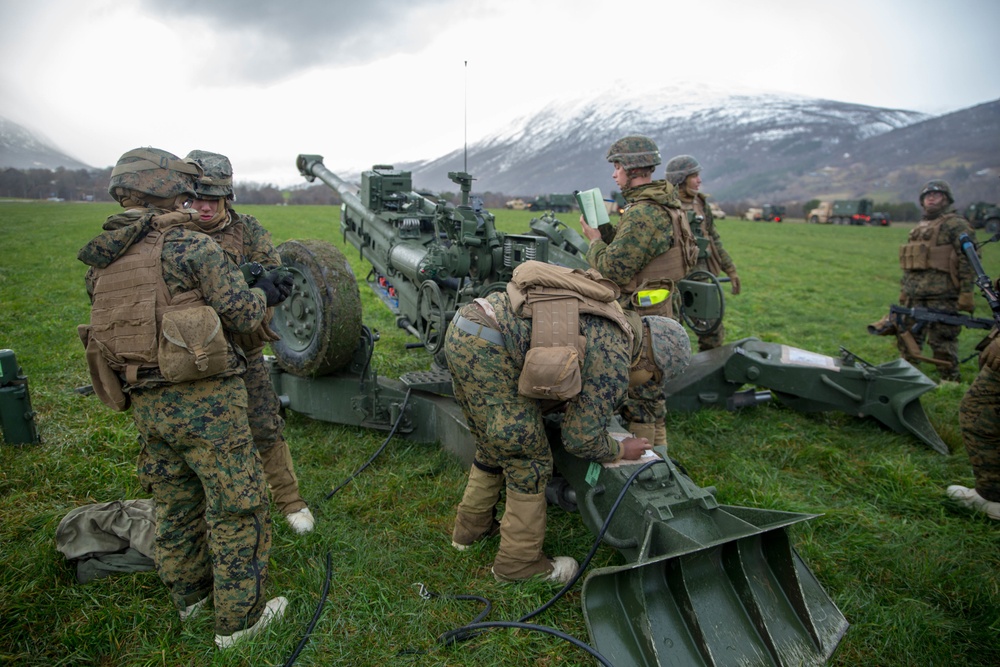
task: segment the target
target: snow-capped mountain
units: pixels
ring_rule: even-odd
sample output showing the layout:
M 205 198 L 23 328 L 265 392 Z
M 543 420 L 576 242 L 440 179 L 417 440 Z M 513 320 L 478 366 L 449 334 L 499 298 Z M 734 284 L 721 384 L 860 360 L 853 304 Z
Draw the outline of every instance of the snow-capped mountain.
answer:
M 664 163 L 675 155 L 693 154 L 703 166 L 704 189 L 720 201 L 809 199 L 813 197 L 862 196 L 874 175 L 858 164 L 857 155 L 865 154 L 871 166 L 880 162 L 876 175 L 904 165 L 884 165 L 879 141 L 907 128 L 924 127 L 933 136 L 934 124 L 966 111 L 935 118 L 923 113 L 781 94 L 681 85 L 641 91 L 613 88 L 593 97 L 552 104 L 530 116 L 516 119 L 500 131 L 468 147 L 468 169 L 476 179 L 475 190 L 531 195 L 601 187 L 607 193 L 614 187 L 605 155 L 612 142 L 627 134 L 645 134 L 658 142 Z M 430 190 L 456 190 L 445 174 L 462 169 L 465 157 L 460 149 L 434 160 L 397 167 L 413 170 L 415 184 Z M 1000 101 L 992 109 L 982 110 L 977 121 L 988 126 L 978 128 L 975 123 L 951 123 L 950 142 L 967 145 L 960 135 L 975 133 L 980 139 L 970 143 L 993 148 L 993 167 L 1000 166 L 1000 133 L 996 132 Z M 909 134 L 909 151 L 899 159 L 912 163 L 930 144 L 919 129 Z M 941 178 L 941 162 L 916 160 Z M 947 156 L 963 162 L 963 154 Z M 653 178 L 663 178 L 662 166 Z M 865 177 L 851 180 L 850 172 Z M 898 193 L 908 200 L 912 192 Z
M 20 169 L 48 169 L 53 170 L 60 167 L 72 170 L 93 168 L 61 152 L 47 141 L 40 138 L 22 126 L 0 116 L 0 167 Z

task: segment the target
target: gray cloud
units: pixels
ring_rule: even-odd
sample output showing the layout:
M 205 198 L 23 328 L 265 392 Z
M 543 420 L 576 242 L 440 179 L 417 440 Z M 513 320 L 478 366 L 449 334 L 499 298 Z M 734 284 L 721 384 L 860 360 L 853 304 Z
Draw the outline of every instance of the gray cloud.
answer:
M 453 0 L 301 0 L 287 3 L 270 0 L 176 0 L 166 3 L 161 0 L 140 0 L 147 13 L 173 24 L 192 23 L 210 31 L 216 37 L 211 45 L 199 44 L 211 66 L 220 75 L 260 83 L 272 82 L 319 65 L 357 66 L 391 55 L 416 52 L 432 41 L 435 35 L 433 18 L 443 21 L 463 13 L 462 5 Z

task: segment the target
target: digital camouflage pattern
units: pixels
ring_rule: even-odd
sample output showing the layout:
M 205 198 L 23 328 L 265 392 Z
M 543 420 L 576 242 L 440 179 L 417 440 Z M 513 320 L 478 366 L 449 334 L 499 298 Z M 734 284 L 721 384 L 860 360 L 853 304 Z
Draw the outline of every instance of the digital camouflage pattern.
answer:
M 200 175 L 200 170 L 196 165 L 182 161 L 179 157 L 165 150 L 150 147 L 134 149 L 122 155 L 113 169 L 109 184 L 109 194 L 121 203 L 133 193 L 138 193 L 159 199 L 170 199 L 182 194 L 194 196 L 194 179 Z
M 703 218 L 700 225 L 691 222 L 691 227 L 701 250 L 694 269 L 706 271 L 715 276 L 724 273 L 731 276 L 736 273 L 735 263 L 723 245 L 721 237 L 714 222 L 714 217 L 705 195 L 699 192 L 692 195 L 683 186 L 678 187 L 678 197 L 685 212 L 690 211 Z M 720 347 L 725 341 L 725 324 L 721 322 L 714 332 L 698 335 L 699 352 Z
M 665 179 L 677 188 L 684 183 L 688 176 L 700 172 L 701 168 L 699 163 L 693 156 L 687 155 L 681 155 L 670 159 L 665 167 L 666 170 Z
M 609 148 L 606 158 L 608 162 L 621 164 L 623 168 L 627 169 L 647 167 L 654 167 L 662 162 L 659 150 L 655 143 L 650 138 L 640 135 L 631 135 L 618 140 Z
M 975 234 L 968 222 L 948 207 L 937 213 L 926 213 L 922 219 L 909 233 L 908 242 L 924 242 L 930 245 L 950 245 L 957 259 L 957 286 L 949 272 L 934 269 L 916 270 L 906 270 L 902 272 L 900 297 L 901 305 L 908 307 L 932 308 L 953 313 L 957 313 L 960 296 L 964 293 L 969 298 L 973 293 L 973 271 L 962 249 L 959 237 L 964 233 L 975 241 Z M 945 380 L 958 380 L 958 338 L 962 327 L 935 323 L 926 325 L 914 338 L 921 347 L 925 338 L 935 358 L 949 361 L 951 366 L 938 368 L 941 378 Z M 910 358 L 903 343 L 897 339 L 901 356 L 915 366 L 919 364 L 918 360 Z M 904 317 L 903 327 L 910 328 L 915 323 Z
M 964 443 L 973 469 L 976 491 L 987 501 L 1000 502 L 1000 375 L 988 366 L 984 366 L 961 401 L 959 415 L 959 422 Z
M 138 467 L 141 483 L 154 498 L 157 508 L 156 566 L 179 612 L 212 592 L 215 599 L 215 631 L 223 636 L 256 624 L 264 607 L 271 530 L 264 478 L 247 419 L 247 394 L 242 379 L 236 376 L 246 364 L 230 345 L 227 371 L 199 381 L 171 384 L 162 379 L 131 391 L 132 412 L 142 446 Z M 187 223 L 166 230 L 161 255 L 162 278 L 171 297 L 196 290 L 215 311 L 226 330 L 248 334 L 261 324 L 266 308 L 262 291 L 248 289 L 242 273 L 216 242 Z M 82 248 L 78 256 L 88 267 L 106 267 L 148 232 L 157 216 L 189 215 L 159 210 L 130 209 L 105 221 L 104 231 Z
M 227 156 L 202 150 L 193 150 L 186 155 L 185 160 L 194 163 L 201 169 L 202 173 L 196 180 L 195 189 L 198 197 L 203 199 L 220 198 L 234 199 L 233 184 L 233 171 L 231 163 Z
M 246 391 L 239 377 L 215 378 L 132 391 L 132 409 L 141 445 L 138 468 L 141 485 L 155 499 L 156 515 L 155 563 L 159 574 L 179 611 L 211 594 L 214 598 L 216 634 L 228 635 L 251 626 L 258 620 L 266 602 L 265 589 L 268 573 L 271 526 L 263 472 L 251 438 L 246 412 Z
M 625 285 L 654 258 L 668 251 L 672 247 L 674 236 L 673 224 L 664 207 L 680 209 L 680 204 L 673 187 L 664 181 L 653 182 L 623 191 L 627 204 L 614 233 L 614 237 L 610 244 L 602 240 L 593 241 L 588 249 L 587 258 L 591 266 L 621 287 Z M 619 302 L 624 309 L 632 308 L 627 294 L 623 294 Z M 669 277 L 678 281 L 683 275 Z
M 518 392 L 518 380 L 531 340 L 531 320 L 521 318 L 512 312 L 506 291 L 484 297 L 492 306 L 505 345 L 498 345 L 453 326 L 448 327 L 444 348 L 455 392 L 476 443 L 476 463 L 483 470 L 503 469 L 507 489 L 526 494 L 542 493 L 552 475 L 552 457 L 542 420 L 543 402 L 521 396 Z M 566 403 L 562 424 L 563 443 L 568 452 L 584 459 L 601 462 L 614 461 L 620 457 L 621 446 L 607 431 L 613 423 L 615 409 L 624 398 L 628 383 L 630 344 L 626 335 L 616 323 L 598 316 L 580 313 L 580 332 L 587 340 L 582 369 L 582 391 Z M 487 322 L 476 304 L 468 304 L 458 311 L 463 317 L 480 324 Z

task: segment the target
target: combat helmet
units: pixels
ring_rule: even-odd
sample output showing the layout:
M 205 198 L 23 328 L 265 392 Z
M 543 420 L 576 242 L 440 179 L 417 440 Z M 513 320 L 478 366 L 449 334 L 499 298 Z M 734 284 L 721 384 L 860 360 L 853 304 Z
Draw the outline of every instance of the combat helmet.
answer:
M 688 155 L 680 155 L 669 160 L 665 167 L 666 171 L 665 177 L 667 181 L 676 186 L 683 184 L 688 177 L 693 174 L 699 173 L 701 169 L 699 162 L 692 156 Z
M 921 205 L 926 194 L 933 192 L 942 192 L 947 198 L 949 204 L 953 204 L 954 200 L 950 186 L 945 180 L 931 180 L 925 184 L 921 191 L 919 199 Z
M 607 153 L 607 161 L 613 163 L 620 163 L 626 169 L 649 167 L 653 168 L 662 162 L 657 145 L 648 137 L 640 135 L 631 135 L 620 139 L 612 144 Z
M 191 150 L 185 158 L 185 161 L 192 162 L 202 170 L 202 175 L 197 180 L 195 187 L 198 197 L 203 199 L 226 198 L 234 201 L 233 180 L 233 170 L 229 158 L 221 154 L 200 150 Z
M 202 174 L 200 168 L 195 164 L 181 160 L 178 156 L 161 149 L 150 147 L 132 149 L 121 156 L 112 171 L 108 190 L 110 195 L 120 203 L 127 199 L 170 199 L 182 195 L 195 196 L 194 180 Z
M 689 365 L 691 358 L 691 344 L 688 335 L 681 324 L 670 318 L 659 316 L 643 316 L 642 321 L 648 328 L 650 333 L 652 350 L 655 364 L 661 370 L 663 385 L 680 374 Z

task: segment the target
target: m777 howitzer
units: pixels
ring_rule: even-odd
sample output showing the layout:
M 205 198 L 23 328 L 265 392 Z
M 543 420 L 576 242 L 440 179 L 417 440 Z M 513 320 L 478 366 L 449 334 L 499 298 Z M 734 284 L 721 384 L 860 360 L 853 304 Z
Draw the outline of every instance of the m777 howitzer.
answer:
M 564 507 L 578 497 L 585 523 L 593 529 L 601 515 L 611 521 L 604 542 L 621 552 L 628 565 L 591 572 L 584 583 L 583 604 L 592 641 L 619 666 L 690 665 L 787 665 L 822 664 L 832 655 L 849 624 L 790 545 L 785 527 L 816 515 L 724 506 L 667 460 L 625 488 L 630 466 L 592 466 L 561 451 L 558 424 L 554 416 L 549 423 L 558 476 L 549 496 Z M 343 237 L 372 267 L 366 282 L 396 314 L 398 325 L 419 339 L 428 352 L 439 352 L 447 324 L 460 304 L 505 287 L 514 267 L 529 258 L 585 269 L 587 243 L 573 230 L 549 218 L 532 222 L 530 234 L 504 234 L 495 229 L 493 216 L 473 202 L 469 174 L 450 174 L 462 188 L 462 203 L 455 207 L 411 192 L 410 174 L 381 166 L 364 173 L 358 190 L 327 170 L 319 156 L 300 155 L 296 164 L 306 179 L 320 178 L 342 197 L 340 228 Z M 438 444 L 469 466 L 476 448 L 451 388 L 451 377 L 439 364 L 395 378 L 380 377 L 371 362 L 377 336 L 362 324 L 357 282 L 343 253 L 326 241 L 293 239 L 278 246 L 284 264 L 296 278 L 290 297 L 276 309 L 272 326 L 283 338 L 272 345 L 271 378 L 284 406 L 318 420 L 377 429 L 417 443 Z M 624 490 L 622 510 L 611 513 L 608 498 Z M 613 600 L 627 600 L 625 615 Z

